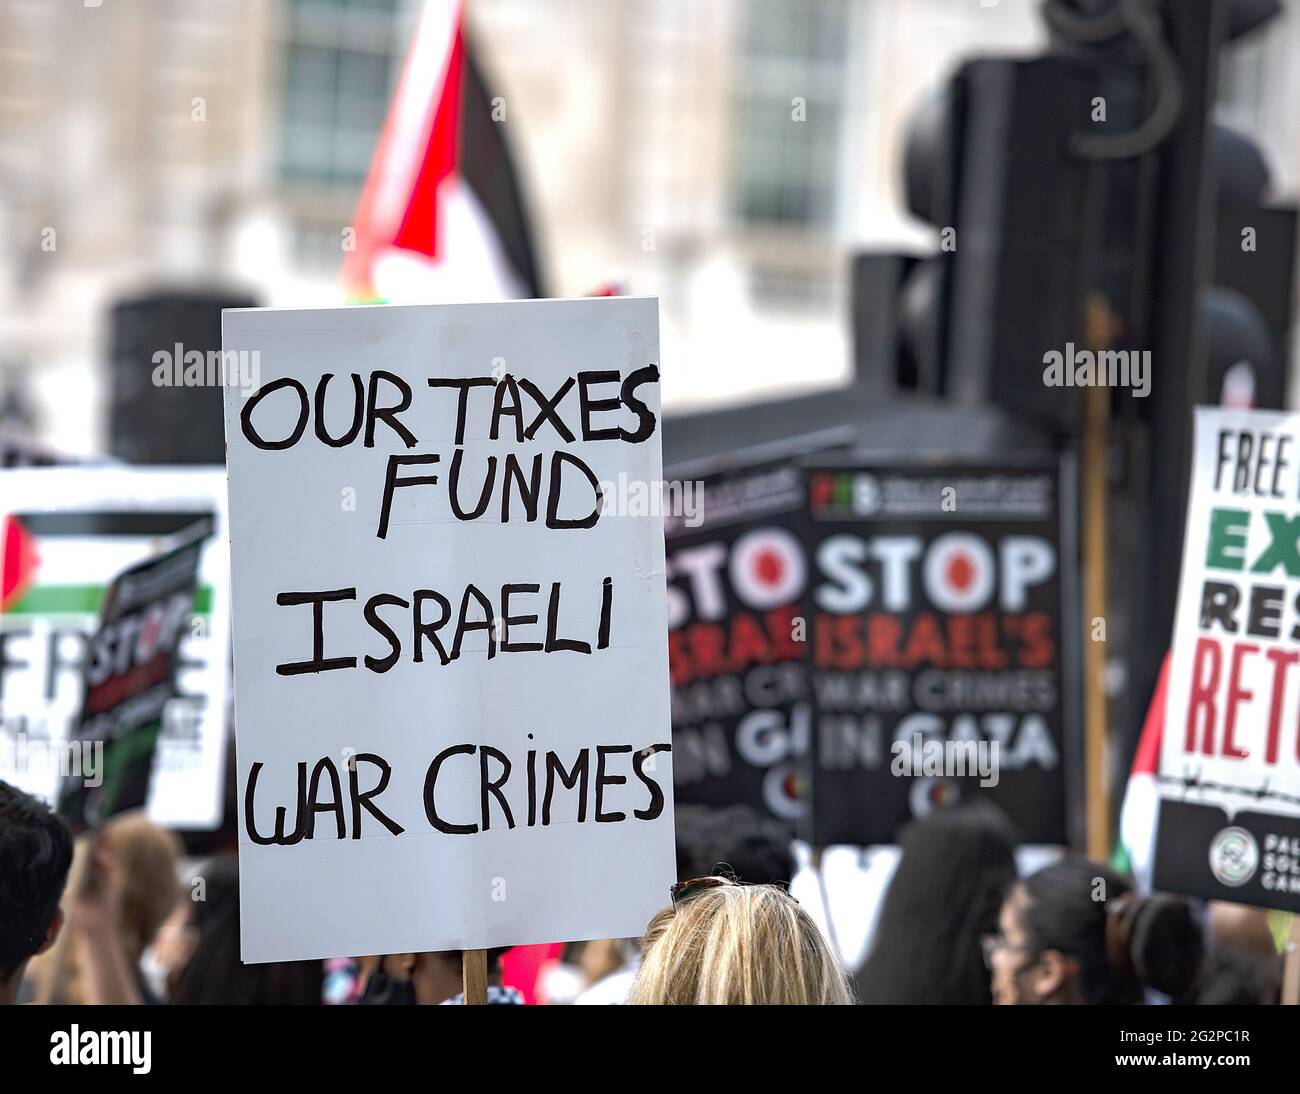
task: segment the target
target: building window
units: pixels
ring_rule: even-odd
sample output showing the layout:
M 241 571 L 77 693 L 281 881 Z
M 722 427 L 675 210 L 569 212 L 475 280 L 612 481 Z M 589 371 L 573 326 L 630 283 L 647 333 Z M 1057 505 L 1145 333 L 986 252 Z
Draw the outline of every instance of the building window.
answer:
M 403 24 L 399 18 L 400 0 L 291 0 L 285 20 L 280 162 L 281 175 L 288 180 L 354 187 L 364 181 L 400 66 Z
M 737 75 L 735 168 L 737 215 L 744 222 L 823 228 L 830 225 L 834 216 L 839 165 L 849 31 L 847 0 L 751 0 L 746 13 Z

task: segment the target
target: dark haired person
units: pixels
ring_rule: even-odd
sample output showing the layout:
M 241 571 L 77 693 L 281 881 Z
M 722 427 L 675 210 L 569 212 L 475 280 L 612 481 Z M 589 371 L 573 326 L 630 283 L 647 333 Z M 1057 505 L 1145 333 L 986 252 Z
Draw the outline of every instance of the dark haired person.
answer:
M 998 1004 L 1052 1004 L 1105 1005 L 1141 1003 L 1147 990 L 1182 998 L 1196 988 L 1203 955 L 1202 931 L 1187 901 L 1158 894 L 1146 899 L 1133 894 L 1127 882 L 1106 867 L 1072 855 L 1041 870 L 1014 886 L 1001 907 L 999 932 L 985 940 L 986 955 L 992 968 L 994 997 Z
M 40 801 L 0 781 L 0 1005 L 15 1002 L 26 965 L 32 956 L 51 948 L 62 926 L 63 916 L 59 906 L 72 860 L 72 838 L 64 822 Z
M 394 954 L 384 956 L 367 981 L 360 1000 L 362 1005 L 416 1005 L 463 1004 L 463 952 L 459 950 L 437 952 Z M 516 989 L 502 984 L 502 958 L 509 948 L 491 949 L 487 954 L 487 983 L 486 1002 L 491 1005 L 523 1005 L 523 995 Z
M 322 1003 L 323 963 L 317 960 L 245 964 L 240 955 L 238 869 L 234 856 L 222 855 L 210 860 L 195 876 L 203 881 L 203 900 L 183 898 L 182 907 L 188 908 L 185 930 L 190 939 L 187 958 L 169 983 L 169 1002 L 180 1005 L 317 1005 Z
M 1273 1005 L 1278 1003 L 1282 987 L 1283 958 L 1276 945 L 1269 923 L 1269 914 L 1266 910 L 1223 901 L 1209 901 L 1206 925 L 1206 952 L 1194 998 L 1185 1000 L 1200 1005 Z
M 864 1004 L 990 1004 L 991 998 L 990 976 L 979 947 L 981 937 L 995 930 L 1001 902 L 1016 878 L 1013 840 L 1003 815 L 991 806 L 972 804 L 940 810 L 906 826 L 900 838 L 901 857 L 884 897 L 871 951 L 857 977 L 857 996 Z
M 790 835 L 786 827 L 744 804 L 721 807 L 679 804 L 675 811 L 677 873 L 679 881 L 715 874 L 724 868 L 727 875 L 748 883 L 789 885 L 798 870 Z

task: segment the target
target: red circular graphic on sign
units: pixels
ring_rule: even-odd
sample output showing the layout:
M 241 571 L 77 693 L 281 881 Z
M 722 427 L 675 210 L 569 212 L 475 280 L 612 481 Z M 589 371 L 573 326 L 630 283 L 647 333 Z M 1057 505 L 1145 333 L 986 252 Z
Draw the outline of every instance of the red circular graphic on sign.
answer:
M 803 591 L 806 574 L 802 545 L 790 531 L 774 527 L 763 527 L 743 533 L 732 546 L 729 565 L 732 587 L 745 605 L 752 608 L 766 609 L 795 602 Z
M 785 569 L 784 561 L 778 553 L 770 549 L 763 549 L 753 558 L 753 569 L 755 578 L 764 585 L 773 586 L 778 584 L 784 575 Z
M 947 568 L 946 579 L 949 584 L 955 591 L 962 592 L 969 588 L 975 574 L 975 566 L 970 556 L 965 553 L 954 552 L 950 557 Z
M 957 800 L 958 796 L 957 788 L 947 782 L 936 782 L 929 791 L 929 796 L 932 806 L 939 808 L 951 805 Z

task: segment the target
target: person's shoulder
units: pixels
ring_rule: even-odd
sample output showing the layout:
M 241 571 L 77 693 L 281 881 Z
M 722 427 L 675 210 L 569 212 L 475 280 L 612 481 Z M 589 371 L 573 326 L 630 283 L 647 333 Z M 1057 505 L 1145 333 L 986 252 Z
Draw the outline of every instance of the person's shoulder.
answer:
M 636 967 L 625 967 L 618 970 L 594 984 L 575 998 L 575 1005 L 621 1005 L 625 1003 L 630 992 L 636 972 Z

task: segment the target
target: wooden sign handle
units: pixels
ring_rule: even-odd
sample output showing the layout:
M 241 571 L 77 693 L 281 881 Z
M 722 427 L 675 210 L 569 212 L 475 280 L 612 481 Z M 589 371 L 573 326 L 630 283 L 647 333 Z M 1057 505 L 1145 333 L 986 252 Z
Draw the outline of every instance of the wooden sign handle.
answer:
M 1300 913 L 1292 913 L 1289 935 L 1284 958 L 1283 987 L 1281 1001 L 1283 1005 L 1300 1005 Z
M 1110 391 L 1094 387 L 1085 390 L 1083 412 L 1082 463 L 1083 481 L 1083 616 L 1081 629 L 1084 658 L 1084 726 L 1085 834 L 1088 857 L 1101 863 L 1111 854 L 1108 760 L 1108 697 L 1105 690 L 1106 646 L 1091 632 L 1096 620 L 1108 617 L 1109 483 L 1108 475 Z M 1088 300 L 1087 329 L 1088 344 L 1095 352 L 1110 348 L 1111 316 L 1103 298 L 1095 294 Z
M 487 1001 L 487 951 L 482 949 L 463 951 L 463 996 L 465 1005 L 485 1005 Z

